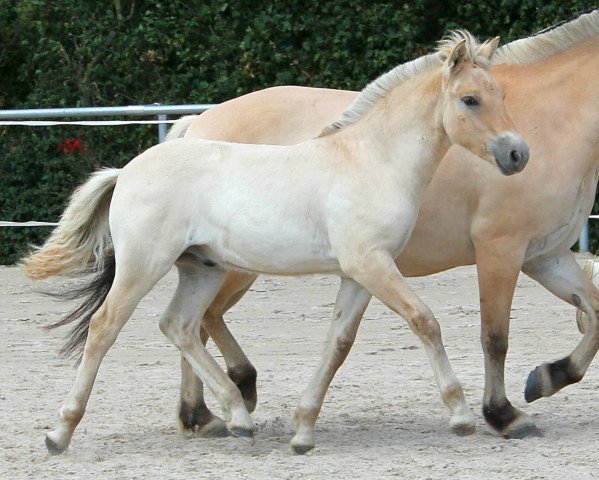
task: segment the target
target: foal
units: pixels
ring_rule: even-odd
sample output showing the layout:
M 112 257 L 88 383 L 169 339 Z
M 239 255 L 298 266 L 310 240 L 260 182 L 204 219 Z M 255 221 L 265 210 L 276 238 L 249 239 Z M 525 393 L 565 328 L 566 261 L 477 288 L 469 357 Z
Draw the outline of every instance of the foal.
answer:
M 323 136 L 295 146 L 247 145 L 189 139 L 174 140 L 151 148 L 131 161 L 123 170 L 100 170 L 76 191 L 57 228 L 44 246 L 24 261 L 26 272 L 35 279 L 97 265 L 107 293 L 98 294 L 103 303 L 76 327 L 73 347 L 85 339 L 85 346 L 76 381 L 59 412 L 58 428 L 47 434 L 46 444 L 52 454 L 65 451 L 82 416 L 101 360 L 140 301 L 175 263 L 180 273 L 178 288 L 159 324 L 162 331 L 181 351 L 188 363 L 219 400 L 230 432 L 242 436 L 252 436 L 253 422 L 238 389 L 205 348 L 199 337 L 200 320 L 224 281 L 227 270 L 290 275 L 326 272 L 340 274 L 345 291 L 365 289 L 406 320 L 425 345 L 443 400 L 452 412 L 451 425 L 458 433 L 471 431 L 475 422 L 443 347 L 439 326 L 432 313 L 410 289 L 393 261 L 406 243 L 415 224 L 420 202 L 437 166 L 451 144 L 460 144 L 508 175 L 521 171 L 528 159 L 528 148 L 516 131 L 505 110 L 502 90 L 485 68 L 497 45 L 497 39 L 480 45 L 470 34 L 460 31 L 442 43 L 437 52 L 395 68 L 366 87 L 337 123 L 332 124 Z M 302 403 L 297 413 L 298 431 L 291 444 L 299 452 L 313 447 L 312 429 L 325 393 L 340 360 L 330 348 L 313 382 L 313 401 Z M 333 346 L 349 335 L 342 325 L 329 340 Z

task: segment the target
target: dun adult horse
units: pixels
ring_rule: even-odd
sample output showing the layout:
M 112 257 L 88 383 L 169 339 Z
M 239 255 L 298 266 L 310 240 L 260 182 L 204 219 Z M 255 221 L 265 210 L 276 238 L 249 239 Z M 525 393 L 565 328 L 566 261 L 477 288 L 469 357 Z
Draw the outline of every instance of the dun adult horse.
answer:
M 516 132 L 504 108 L 502 90 L 485 69 L 497 45 L 497 39 L 480 45 L 468 33 L 457 33 L 442 43 L 437 52 L 392 69 L 367 87 L 323 137 L 294 146 L 244 145 L 193 139 L 177 139 L 148 149 L 121 170 L 101 170 L 75 192 L 58 226 L 45 244 L 23 262 L 27 273 L 34 279 L 96 266 L 102 277 L 96 293 L 103 300 L 91 317 L 84 316 L 74 333 L 74 344 L 86 340 L 75 383 L 60 410 L 57 428 L 46 435 L 47 448 L 53 453 L 65 451 L 83 414 L 100 362 L 141 299 L 175 263 L 180 271 L 178 288 L 159 324 L 162 331 L 181 351 L 189 365 L 217 397 L 233 435 L 251 436 L 254 425 L 239 390 L 200 342 L 200 319 L 221 287 L 228 270 L 287 275 L 322 272 L 342 275 L 343 295 L 353 292 L 363 299 L 372 294 L 405 319 L 425 344 L 442 397 L 452 413 L 451 426 L 458 431 L 471 430 L 474 420 L 442 344 L 439 326 L 432 313 L 409 288 L 394 262 L 413 229 L 421 199 L 441 159 L 452 144 L 462 145 L 507 175 L 521 171 L 528 159 L 528 147 Z M 299 450 L 305 448 L 301 421 L 294 445 Z M 334 355 L 325 358 L 325 372 L 335 362 Z M 332 345 L 345 342 L 342 335 L 331 339 Z M 313 411 L 300 412 L 309 421 Z
M 478 264 L 483 344 L 486 374 L 483 412 L 487 424 L 504 437 L 517 437 L 539 434 L 532 419 L 511 405 L 505 393 L 504 374 L 511 304 L 520 269 L 565 301 L 590 313 L 590 326 L 572 354 L 559 361 L 547 363 L 532 372 L 526 387 L 526 401 L 551 395 L 568 384 L 581 380 L 599 346 L 596 316 L 599 306 L 599 293 L 583 275 L 570 251 L 594 202 L 599 157 L 599 10 L 540 34 L 499 47 L 491 71 L 505 91 L 508 110 L 531 146 L 532 157 L 525 172 L 513 179 L 504 179 L 476 163 L 476 158 L 462 148 L 452 148 L 438 170 L 424 198 L 414 232 L 396 263 L 405 276 L 427 275 L 461 265 Z M 291 144 L 316 136 L 356 98 L 356 92 L 296 87 L 276 87 L 231 100 L 195 117 L 184 117 L 168 134 L 252 143 Z M 240 388 L 249 407 L 255 406 L 255 371 L 223 323 L 223 314 L 242 297 L 257 276 L 231 272 L 202 320 L 204 326 L 224 354 L 230 375 Z M 205 407 L 201 384 L 183 360 L 179 424 L 186 434 L 209 436 L 218 431 L 219 422 Z M 334 353 L 340 366 L 353 342 L 358 323 L 370 297 L 367 292 L 340 291 L 330 335 L 344 335 L 346 339 Z M 300 402 L 299 412 L 311 411 L 316 419 L 325 389 L 316 394 L 313 381 Z M 313 431 L 313 422 L 303 412 L 297 417 L 306 431 Z M 335 369 L 326 372 L 329 382 Z

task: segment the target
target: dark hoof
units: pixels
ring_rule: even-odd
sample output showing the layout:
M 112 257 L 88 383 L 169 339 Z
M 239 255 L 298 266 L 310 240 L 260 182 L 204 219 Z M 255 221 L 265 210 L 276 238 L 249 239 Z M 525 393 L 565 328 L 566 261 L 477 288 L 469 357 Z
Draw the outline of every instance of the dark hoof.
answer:
M 66 451 L 67 447 L 62 447 L 60 446 L 47 436 L 45 438 L 45 444 L 49 454 L 54 456 L 55 455 L 59 455 Z
M 230 435 L 225 423 L 222 419 L 210 412 L 203 402 L 194 407 L 184 402 L 180 402 L 178 417 L 179 428 L 183 435 L 188 438 L 218 438 L 225 437 Z
M 542 370 L 543 366 L 538 366 L 530 373 L 527 379 L 525 387 L 524 396 L 527 403 L 530 403 L 543 397 L 542 378 Z
M 476 431 L 476 426 L 474 425 L 459 425 L 452 427 L 452 432 L 456 435 L 462 437 L 471 435 L 475 433 Z
M 532 438 L 536 437 L 539 438 L 543 437 L 543 433 L 539 428 L 534 425 L 523 425 L 516 428 L 503 435 L 504 438 L 509 439 L 519 439 Z
M 303 445 L 292 445 L 292 449 L 295 454 L 299 455 L 303 455 L 310 451 L 314 448 L 313 446 Z
M 253 440 L 254 435 L 254 431 L 250 429 L 246 429 L 239 427 L 234 427 L 228 430 L 230 434 L 236 437 L 237 437 L 245 439 Z
M 201 430 L 201 434 L 196 436 L 200 436 L 204 438 L 221 438 L 230 436 L 231 434 L 227 428 L 225 422 L 217 417 L 215 420 L 208 425 L 203 427 Z

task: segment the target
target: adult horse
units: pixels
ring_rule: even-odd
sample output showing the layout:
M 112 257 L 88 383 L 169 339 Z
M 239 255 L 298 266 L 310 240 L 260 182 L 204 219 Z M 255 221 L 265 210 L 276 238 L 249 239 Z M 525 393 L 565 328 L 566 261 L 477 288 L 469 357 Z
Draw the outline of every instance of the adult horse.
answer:
M 511 305 L 518 276 L 521 270 L 563 300 L 589 313 L 591 322 L 583 338 L 572 354 L 556 362 L 546 363 L 531 373 L 526 388 L 526 401 L 549 395 L 582 378 L 598 348 L 596 312 L 599 308 L 599 293 L 582 273 L 570 251 L 594 203 L 599 156 L 599 10 L 537 35 L 499 47 L 491 70 L 505 90 L 507 108 L 531 146 L 531 161 L 525 173 L 509 180 L 493 174 L 464 149 L 453 146 L 439 168 L 425 196 L 413 235 L 396 262 L 405 276 L 423 276 L 462 265 L 477 264 L 481 307 L 481 337 L 485 360 L 485 385 L 482 411 L 488 425 L 505 438 L 539 434 L 532 419 L 511 405 L 505 394 L 504 375 Z M 354 100 L 356 92 L 298 87 L 274 87 L 226 102 L 198 116 L 185 117 L 168 132 L 171 137 L 180 135 L 252 143 L 291 144 L 316 136 Z M 243 296 L 257 276 L 232 272 L 205 315 L 202 323 L 224 355 L 230 375 L 239 386 L 249 407 L 255 406 L 255 371 L 223 323 L 223 314 Z M 219 421 L 205 406 L 201 384 L 183 359 L 179 422 L 183 433 L 209 436 L 218 430 Z M 370 296 L 339 294 L 330 332 L 346 336 L 335 351 L 336 361 L 325 375 L 329 382 L 347 354 Z M 314 380 L 301 400 L 298 412 L 310 412 L 311 419 L 317 416 L 326 388 L 314 389 Z M 313 435 L 313 422 L 307 422 L 304 429 Z M 299 413 L 298 419 L 306 418 L 307 413 Z
M 325 136 L 292 146 L 234 144 L 196 139 L 176 139 L 156 146 L 137 156 L 125 168 L 99 171 L 75 192 L 57 227 L 45 244 L 23 262 L 27 273 L 35 278 L 87 269 L 91 262 L 98 270 L 103 285 L 96 285 L 95 295 L 101 302 L 91 316 L 83 316 L 74 333 L 74 344 L 86 342 L 75 382 L 59 413 L 58 427 L 45 436 L 50 453 L 65 451 L 83 415 L 101 360 L 140 301 L 175 263 L 180 271 L 178 288 L 159 324 L 162 331 L 181 351 L 187 361 L 216 396 L 228 421 L 227 428 L 234 435 L 252 436 L 253 423 L 239 390 L 200 342 L 200 320 L 231 270 L 288 275 L 322 272 L 341 275 L 344 295 L 355 291 L 360 298 L 373 295 L 406 320 L 425 345 L 443 400 L 452 413 L 450 424 L 458 432 L 469 431 L 475 422 L 442 344 L 439 325 L 428 307 L 411 291 L 394 262 L 412 232 L 422 198 L 439 163 L 453 143 L 464 146 L 507 175 L 521 171 L 528 161 L 528 147 L 515 131 L 503 105 L 503 92 L 486 69 L 499 39 L 480 44 L 467 32 L 458 32 L 441 43 L 438 51 L 393 69 L 367 86 Z M 298 451 L 312 447 L 300 425 L 293 445 Z M 333 346 L 344 338 L 331 338 Z

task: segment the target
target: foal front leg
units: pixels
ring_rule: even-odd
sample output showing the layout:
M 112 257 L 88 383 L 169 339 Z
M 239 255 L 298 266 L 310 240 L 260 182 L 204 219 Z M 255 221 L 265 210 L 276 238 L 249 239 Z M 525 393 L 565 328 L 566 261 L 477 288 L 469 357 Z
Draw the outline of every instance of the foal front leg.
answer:
M 328 388 L 337 370 L 343 363 L 353 345 L 359 324 L 371 298 L 371 294 L 353 280 L 346 278 L 342 278 L 335 306 L 333 318 L 328 334 L 328 338 L 321 362 L 301 397 L 299 405 L 294 415 L 297 427 L 296 433 L 291 442 L 291 446 L 296 453 L 302 454 L 312 449 L 315 443 L 314 432 L 314 427 Z
M 599 327 L 596 314 L 599 310 L 599 292 L 592 282 L 584 273 L 576 261 L 572 252 L 568 251 L 561 254 L 529 262 L 523 267 L 523 271 L 542 285 L 559 298 L 581 309 L 589 316 L 582 339 L 571 354 L 557 361 L 545 363 L 535 368 L 530 374 L 527 381 L 525 391 L 525 398 L 528 403 L 543 397 L 548 397 L 570 384 L 578 382 L 582 379 L 599 348 Z
M 481 316 L 481 341 L 484 353 L 485 383 L 483 402 L 483 414 L 486 422 L 494 431 L 507 438 L 521 438 L 529 436 L 539 436 L 540 432 L 530 417 L 512 405 L 506 396 L 504 374 L 509 332 L 510 314 L 513 297 L 524 255 L 524 246 L 486 241 L 476 245 L 476 257 L 478 274 Z
M 391 256 L 385 252 L 374 252 L 367 256 L 350 255 L 348 262 L 340 262 L 345 273 L 363 286 L 394 312 L 406 319 L 410 327 L 419 338 L 423 344 L 432 366 L 434 376 L 444 402 L 451 412 L 450 426 L 457 435 L 467 435 L 475 432 L 475 417 L 465 401 L 462 386 L 453 371 L 442 342 L 440 326 L 431 311 L 411 289 L 397 268 Z

